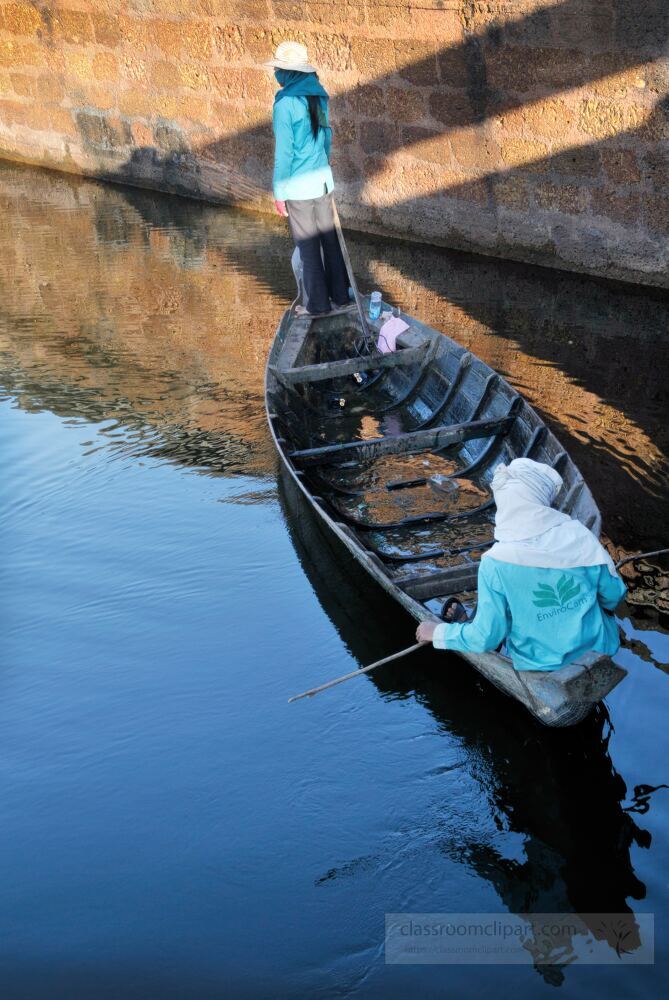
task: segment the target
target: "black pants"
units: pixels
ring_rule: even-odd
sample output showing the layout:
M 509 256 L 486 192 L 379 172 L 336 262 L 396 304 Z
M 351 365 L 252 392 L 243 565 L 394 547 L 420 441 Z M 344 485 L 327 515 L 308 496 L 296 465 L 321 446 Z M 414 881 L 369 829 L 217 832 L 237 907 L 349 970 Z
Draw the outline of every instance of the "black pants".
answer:
M 330 311 L 330 299 L 338 306 L 349 304 L 348 293 L 349 281 L 335 228 L 331 192 L 314 199 L 286 201 L 292 236 L 300 252 L 303 266 L 303 277 L 309 312 L 322 313 Z

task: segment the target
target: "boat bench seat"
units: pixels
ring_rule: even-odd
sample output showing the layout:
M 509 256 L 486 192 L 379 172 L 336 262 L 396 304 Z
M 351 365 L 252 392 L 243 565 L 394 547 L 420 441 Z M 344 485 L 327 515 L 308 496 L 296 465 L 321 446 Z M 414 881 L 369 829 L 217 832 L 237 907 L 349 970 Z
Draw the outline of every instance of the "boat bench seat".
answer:
M 354 457 L 360 460 L 372 459 L 384 454 L 406 454 L 424 452 L 434 452 L 446 447 L 470 440 L 509 433 L 515 419 L 515 414 L 501 417 L 470 421 L 460 424 L 446 425 L 394 435 L 298 450 L 290 453 L 288 457 L 293 461 L 305 465 L 319 465 L 343 463 Z
M 393 578 L 393 583 L 400 588 L 411 597 L 422 602 L 436 597 L 447 596 L 469 590 L 476 590 L 478 575 L 478 563 L 470 562 L 431 573 L 418 574 L 407 576 L 400 576 Z
M 419 364 L 423 361 L 429 341 L 420 346 L 401 349 L 392 353 L 355 356 L 347 359 L 297 367 L 275 367 L 270 369 L 284 381 L 292 385 L 296 384 L 311 383 L 348 376 L 359 372 L 385 369 L 401 365 Z

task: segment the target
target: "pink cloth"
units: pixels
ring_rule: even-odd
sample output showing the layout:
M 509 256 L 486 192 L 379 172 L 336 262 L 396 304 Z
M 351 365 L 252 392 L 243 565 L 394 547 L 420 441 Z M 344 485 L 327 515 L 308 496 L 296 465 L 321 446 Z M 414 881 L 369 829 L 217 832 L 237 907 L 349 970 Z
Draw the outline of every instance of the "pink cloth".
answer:
M 380 329 L 377 345 L 377 349 L 382 353 L 389 353 L 396 351 L 396 338 L 409 328 L 409 325 L 399 317 L 390 317 L 383 325 Z

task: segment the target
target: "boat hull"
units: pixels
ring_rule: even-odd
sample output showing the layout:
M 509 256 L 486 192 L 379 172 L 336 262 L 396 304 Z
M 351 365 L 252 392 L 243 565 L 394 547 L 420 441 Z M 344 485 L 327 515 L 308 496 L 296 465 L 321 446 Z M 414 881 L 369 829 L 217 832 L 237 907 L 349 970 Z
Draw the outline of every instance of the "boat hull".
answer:
M 330 339 L 325 320 L 297 319 L 290 309 L 283 316 L 268 358 L 265 380 L 265 395 L 268 425 L 282 463 L 288 475 L 329 532 L 333 533 L 367 574 L 418 621 L 440 619 L 421 594 L 443 584 L 446 593 L 457 592 L 458 586 L 475 578 L 476 564 L 466 565 L 459 576 L 458 567 L 411 576 L 388 572 L 388 566 L 364 540 L 374 528 L 338 509 L 336 502 L 316 491 L 310 469 L 325 462 L 328 468 L 354 465 L 357 458 L 367 465 L 390 449 L 393 456 L 416 450 L 420 457 L 429 443 L 425 436 L 441 417 L 425 421 L 426 426 L 403 434 L 345 442 L 343 447 L 326 436 L 336 434 L 338 413 L 324 415 L 319 401 L 345 389 L 352 378 L 351 367 L 365 370 L 354 352 L 345 369 L 340 358 L 322 361 L 323 344 Z M 573 726 L 582 720 L 627 673 L 608 657 L 593 652 L 556 671 L 516 671 L 509 658 L 497 652 L 479 654 L 458 653 L 498 689 L 522 703 L 532 715 L 544 725 L 555 727 Z M 459 350 L 460 366 L 444 375 L 445 395 L 457 395 L 456 379 L 462 377 L 464 351 L 455 342 L 405 316 L 411 327 L 401 349 L 414 354 L 386 365 L 371 378 L 386 379 L 405 362 L 411 394 L 451 352 L 450 344 Z M 571 512 L 598 533 L 601 521 L 595 503 L 572 462 L 569 458 L 569 492 L 575 508 Z M 469 434 L 509 434 L 495 429 L 506 417 L 491 402 L 482 407 L 480 399 L 470 414 L 478 419 L 457 424 Z M 483 397 L 491 384 L 503 386 L 504 404 L 514 427 L 518 417 L 520 397 L 479 359 L 474 359 Z M 542 441 L 543 452 L 564 456 L 562 449 L 527 404 L 522 402 L 527 441 Z M 488 438 L 469 438 L 457 439 L 470 469 L 484 468 L 486 453 L 495 461 Z M 326 425 L 325 444 L 300 449 L 299 444 L 314 444 L 303 430 L 313 417 Z M 453 423 L 444 422 L 432 445 L 440 451 L 445 432 L 448 446 L 453 447 Z M 336 318 L 335 336 L 345 322 L 355 328 L 355 316 Z M 300 418 L 290 427 L 285 419 L 286 407 Z M 302 391 L 305 385 L 312 390 L 316 382 L 318 391 L 310 397 Z M 374 361 L 366 360 L 365 369 L 374 373 Z M 393 413 L 393 405 L 375 412 Z M 362 392 L 356 384 L 353 395 L 360 397 Z M 505 448 L 519 448 L 512 439 Z M 407 519 L 397 522 L 404 531 Z M 439 338 L 449 342 L 447 351 Z M 311 337 L 318 342 L 309 348 Z

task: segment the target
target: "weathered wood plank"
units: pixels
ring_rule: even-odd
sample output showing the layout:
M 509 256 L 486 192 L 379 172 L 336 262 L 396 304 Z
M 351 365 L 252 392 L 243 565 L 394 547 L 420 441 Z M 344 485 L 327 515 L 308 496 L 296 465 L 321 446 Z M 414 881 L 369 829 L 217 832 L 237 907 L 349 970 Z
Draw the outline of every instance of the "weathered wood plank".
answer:
M 471 367 L 473 358 L 470 352 L 464 352 L 460 357 L 457 370 L 446 392 L 437 406 L 428 417 L 421 421 L 417 429 L 421 429 L 426 426 L 447 410 L 459 389 L 466 374 Z M 435 366 L 435 371 L 445 380 L 443 372 L 441 372 Z M 472 419 L 476 414 L 473 414 Z
M 293 366 L 310 330 L 311 317 L 302 316 L 293 319 L 285 338 L 279 354 L 279 358 L 282 363 L 282 367 L 288 368 Z
M 279 368 L 282 380 L 290 384 L 310 383 L 352 375 L 358 372 L 390 368 L 399 365 L 419 364 L 424 358 L 428 343 L 424 345 L 416 348 L 409 348 L 391 353 L 365 356 L 357 356 L 352 358 L 295 368 Z
M 339 516 L 357 531 L 383 532 L 398 529 L 416 527 L 432 523 L 447 522 L 453 522 L 475 517 L 490 509 L 494 506 L 494 498 L 490 499 L 479 506 L 468 510 L 453 514 L 446 510 L 433 511 L 409 516 L 396 521 L 386 522 L 367 521 L 343 511 L 337 504 L 333 504 L 336 508 Z
M 291 459 L 306 465 L 323 464 L 335 464 L 350 460 L 353 455 L 360 460 L 370 460 L 382 454 L 405 454 L 426 451 L 435 451 L 468 440 L 487 437 L 492 435 L 508 433 L 515 418 L 508 416 L 420 430 L 398 435 L 344 443 L 294 451 L 288 454 Z
M 401 577 L 393 580 L 395 584 L 416 600 L 424 601 L 439 596 L 460 593 L 466 590 L 477 589 L 478 563 L 458 566 L 434 573 Z

